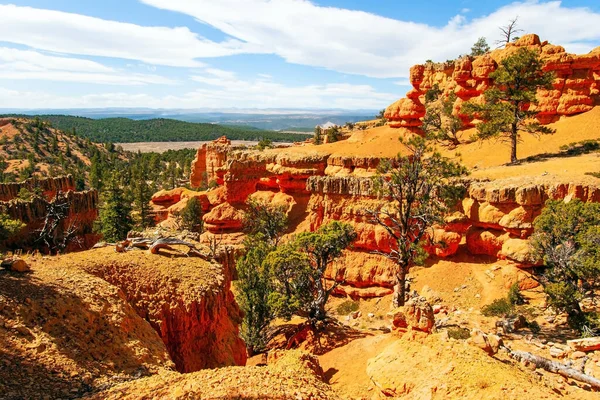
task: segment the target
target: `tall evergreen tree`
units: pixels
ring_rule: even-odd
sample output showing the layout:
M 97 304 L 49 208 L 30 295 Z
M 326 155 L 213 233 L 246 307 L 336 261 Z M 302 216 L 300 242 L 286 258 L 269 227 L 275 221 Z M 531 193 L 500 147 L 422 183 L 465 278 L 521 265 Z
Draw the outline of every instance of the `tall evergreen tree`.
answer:
M 543 63 L 537 51 L 519 47 L 519 50 L 501 61 L 498 69 L 488 76 L 493 80 L 494 86 L 484 92 L 485 100 L 483 104 L 477 104 L 472 102 L 465 104 L 465 111 L 484 120 L 477 125 L 477 137 L 483 140 L 493 138 L 499 138 L 509 143 L 511 151 L 510 160 L 512 164 L 517 163 L 517 146 L 520 136 L 520 132 L 526 132 L 534 135 L 551 134 L 553 130 L 540 124 L 534 117 L 539 113 L 531 109 L 531 105 L 537 104 L 536 94 L 538 89 L 550 89 L 554 78 L 553 74 L 543 71 Z
M 131 206 L 129 201 L 125 197 L 119 181 L 114 172 L 108 177 L 102 197 L 102 205 L 100 209 L 99 217 L 100 231 L 103 235 L 105 240 L 109 242 L 114 242 L 124 239 L 129 231 L 132 227 L 131 212 Z

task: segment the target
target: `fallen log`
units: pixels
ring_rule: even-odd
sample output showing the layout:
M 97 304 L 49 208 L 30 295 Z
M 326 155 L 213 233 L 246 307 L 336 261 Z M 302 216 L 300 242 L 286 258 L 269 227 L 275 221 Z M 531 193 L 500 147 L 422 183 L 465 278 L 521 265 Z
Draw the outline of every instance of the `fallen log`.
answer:
M 589 384 L 592 388 L 600 389 L 600 380 L 577 370 L 569 366 L 546 358 L 522 351 L 513 351 L 506 347 L 503 347 L 513 359 L 534 364 L 537 368 L 541 368 L 549 372 L 559 374 L 565 377 Z

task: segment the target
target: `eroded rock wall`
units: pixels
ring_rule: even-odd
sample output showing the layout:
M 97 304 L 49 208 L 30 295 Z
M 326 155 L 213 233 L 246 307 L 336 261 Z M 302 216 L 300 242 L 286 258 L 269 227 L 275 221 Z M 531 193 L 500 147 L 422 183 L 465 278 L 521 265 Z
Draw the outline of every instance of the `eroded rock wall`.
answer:
M 87 271 L 113 284 L 121 289 L 136 312 L 158 332 L 178 370 L 182 372 L 191 372 L 203 369 L 246 364 L 246 348 L 244 343 L 239 337 L 239 325 L 242 316 L 230 289 L 231 273 L 228 268 L 216 263 L 210 263 L 194 258 L 172 258 L 141 252 L 114 254 L 113 249 L 103 249 L 98 252 L 111 252 L 110 256 L 100 254 L 81 267 Z
M 543 124 L 555 121 L 558 117 L 571 115 L 589 111 L 600 102 L 599 92 L 600 82 L 600 46 L 584 56 L 567 53 L 563 47 L 541 42 L 537 35 L 530 34 L 522 37 L 515 43 L 508 44 L 506 48 L 495 50 L 490 53 L 477 57 L 466 56 L 452 62 L 423 64 L 413 66 L 410 71 L 410 81 L 413 88 L 401 99 L 389 106 L 385 112 L 385 118 L 389 119 L 391 127 L 421 127 L 421 119 L 425 114 L 425 94 L 436 85 L 446 97 L 453 92 L 457 97 L 454 106 L 455 114 L 460 117 L 467 127 L 473 124 L 472 118 L 461 111 L 462 105 L 468 101 L 483 101 L 483 94 L 493 83 L 488 75 L 497 69 L 500 61 L 520 48 L 525 47 L 539 52 L 545 63 L 544 69 L 556 74 L 552 90 L 538 90 L 537 98 L 539 103 L 535 108 L 539 111 L 538 118 Z
M 17 198 L 20 190 L 25 189 L 32 192 L 38 187 L 42 192 L 44 197 L 48 199 L 54 198 L 58 192 L 66 192 L 75 190 L 75 183 L 72 175 L 53 178 L 47 178 L 41 179 L 37 178 L 33 178 L 17 183 L 0 183 L 0 201 L 9 201 Z
M 98 194 L 96 190 L 91 190 L 80 192 L 69 190 L 60 198 L 51 197 L 50 204 L 56 201 L 67 202 L 69 207 L 66 219 L 62 221 L 63 228 L 73 225 L 76 229 L 76 235 L 80 240 L 71 244 L 67 250 L 71 251 L 87 249 L 94 245 L 99 238 L 93 231 L 93 225 L 98 215 Z M 29 201 L 14 199 L 7 201 L 0 201 L 0 210 L 5 213 L 11 218 L 22 221 L 26 226 L 6 244 L 6 245 L 21 248 L 39 248 L 40 244 L 37 240 L 37 234 L 43 227 L 48 210 L 49 202 L 43 198 L 35 197 Z

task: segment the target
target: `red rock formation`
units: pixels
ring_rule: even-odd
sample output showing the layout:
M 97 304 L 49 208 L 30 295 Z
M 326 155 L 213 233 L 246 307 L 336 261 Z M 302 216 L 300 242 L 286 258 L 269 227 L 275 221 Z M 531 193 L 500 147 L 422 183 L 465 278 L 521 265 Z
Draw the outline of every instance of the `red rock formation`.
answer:
M 224 136 L 210 143 L 202 145 L 198 150 L 196 157 L 192 164 L 192 170 L 190 178 L 190 183 L 192 187 L 200 187 L 213 181 L 220 185 L 223 184 L 224 167 L 226 166 L 228 152 L 231 150 L 231 141 Z
M 65 193 L 65 199 L 69 205 L 68 218 L 62 222 L 64 227 L 74 225 L 77 229 L 76 235 L 82 240 L 78 243 L 73 242 L 66 250 L 71 251 L 87 249 L 93 246 L 99 238 L 97 234 L 93 233 L 93 224 L 98 215 L 98 193 L 94 189 L 82 192 L 69 191 Z M 14 245 L 19 248 L 39 248 L 40 244 L 35 233 L 41 230 L 48 212 L 48 201 L 42 198 L 36 197 L 29 201 L 15 199 L 10 201 L 0 201 L 0 210 L 13 219 L 21 220 L 26 226 L 6 244 L 10 247 Z
M 43 196 L 47 199 L 51 199 L 55 197 L 58 192 L 66 192 L 75 190 L 75 183 L 72 175 L 53 178 L 46 178 L 42 179 L 36 178 L 31 178 L 19 183 L 0 183 L 0 201 L 9 201 L 18 197 L 19 192 L 22 188 L 32 192 L 37 188 L 42 191 Z
M 399 100 L 388 107 L 385 112 L 385 118 L 389 120 L 392 127 L 416 127 L 421 125 L 421 119 L 425 115 L 424 94 L 436 84 L 445 95 L 456 94 L 455 112 L 467 126 L 472 124 L 470 117 L 460 112 L 460 108 L 463 103 L 470 100 L 477 100 L 491 84 L 489 74 L 497 69 L 499 62 L 508 55 L 514 53 L 518 48 L 523 47 L 539 52 L 545 63 L 544 70 L 554 72 L 556 77 L 553 89 L 539 91 L 537 96 L 539 103 L 535 108 L 539 112 L 538 119 L 543 123 L 554 122 L 559 116 L 577 114 L 591 110 L 595 104 L 599 104 L 600 70 L 600 47 L 585 55 L 577 55 L 566 53 L 564 48 L 540 41 L 538 35 L 530 34 L 522 37 L 515 43 L 511 43 L 504 49 L 495 50 L 490 53 L 474 58 L 466 56 L 451 63 L 429 63 L 412 67 L 410 71 L 410 81 L 413 87 L 404 98 Z

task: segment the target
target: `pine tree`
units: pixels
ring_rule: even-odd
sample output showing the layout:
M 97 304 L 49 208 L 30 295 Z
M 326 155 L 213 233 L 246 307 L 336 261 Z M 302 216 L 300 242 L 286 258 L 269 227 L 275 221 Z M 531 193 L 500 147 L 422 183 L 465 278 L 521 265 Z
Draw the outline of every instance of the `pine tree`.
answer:
M 517 162 L 517 145 L 521 132 L 527 132 L 534 135 L 554 133 L 553 130 L 540 124 L 535 118 L 538 112 L 531 110 L 531 105 L 537 104 L 536 94 L 538 89 L 544 88 L 548 89 L 552 87 L 554 75 L 543 71 L 543 62 L 537 52 L 523 47 L 516 52 L 502 60 L 498 69 L 488 76 L 494 81 L 494 86 L 484 92 L 485 101 L 483 104 L 469 103 L 465 104 L 464 111 L 483 120 L 483 122 L 477 125 L 477 138 L 481 140 L 493 138 L 499 138 L 509 143 L 511 150 L 510 161 L 512 165 Z
M 471 48 L 471 56 L 475 57 L 483 55 L 489 52 L 490 51 L 490 47 L 487 42 L 485 38 L 486 37 L 480 37 Z
M 150 202 L 152 195 L 152 190 L 146 180 L 142 178 L 138 180 L 134 187 L 133 193 L 134 201 L 134 209 L 137 213 L 136 226 L 143 229 L 154 225 L 154 221 L 151 213 Z
M 103 234 L 105 241 L 114 242 L 124 239 L 129 231 L 132 227 L 130 203 L 126 199 L 123 190 L 114 172 L 108 177 L 102 197 L 103 203 L 99 215 L 100 232 Z

